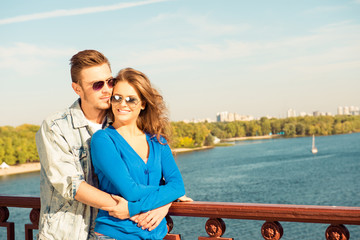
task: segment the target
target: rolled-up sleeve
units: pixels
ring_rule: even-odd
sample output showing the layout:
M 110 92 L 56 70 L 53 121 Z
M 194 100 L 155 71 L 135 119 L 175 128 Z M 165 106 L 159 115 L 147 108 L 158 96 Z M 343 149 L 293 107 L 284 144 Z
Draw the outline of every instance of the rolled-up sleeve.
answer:
M 59 193 L 67 200 L 74 200 L 77 191 L 81 182 L 84 181 L 84 173 L 80 165 L 78 153 L 74 152 L 72 148 L 69 145 L 67 140 L 61 130 L 55 122 L 47 122 L 45 119 L 36 135 L 36 143 L 40 159 L 42 171 L 44 171 L 48 180 L 55 189 Z

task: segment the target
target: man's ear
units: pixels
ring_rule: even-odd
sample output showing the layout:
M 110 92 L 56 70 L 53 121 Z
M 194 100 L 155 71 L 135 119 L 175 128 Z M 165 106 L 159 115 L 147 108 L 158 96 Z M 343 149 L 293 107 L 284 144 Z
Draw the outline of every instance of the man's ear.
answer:
M 76 94 L 80 96 L 81 91 L 81 87 L 78 83 L 72 82 L 72 87 Z

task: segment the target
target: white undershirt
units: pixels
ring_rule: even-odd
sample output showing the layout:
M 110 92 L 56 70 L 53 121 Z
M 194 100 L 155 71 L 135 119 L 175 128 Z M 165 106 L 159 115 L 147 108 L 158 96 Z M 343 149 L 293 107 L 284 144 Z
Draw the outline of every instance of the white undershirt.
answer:
M 105 117 L 103 121 L 103 123 L 100 124 L 96 123 L 93 122 L 87 119 L 86 119 L 90 127 L 93 131 L 94 133 L 99 130 L 101 130 L 104 122 L 105 121 L 106 117 Z

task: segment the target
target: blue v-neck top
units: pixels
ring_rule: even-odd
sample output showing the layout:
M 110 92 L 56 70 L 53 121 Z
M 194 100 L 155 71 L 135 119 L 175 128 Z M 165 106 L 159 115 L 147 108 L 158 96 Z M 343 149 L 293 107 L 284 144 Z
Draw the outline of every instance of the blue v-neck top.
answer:
M 128 205 L 130 216 L 151 210 L 167 204 L 177 199 L 185 194 L 184 184 L 179 170 L 174 159 L 170 148 L 168 144 L 163 145 L 155 138 L 146 133 L 146 138 L 149 148 L 149 154 L 147 164 L 143 160 L 117 131 L 114 127 L 110 126 L 107 129 L 97 131 L 92 137 L 91 142 L 91 155 L 94 168 L 99 180 L 99 188 L 108 193 L 118 195 L 124 198 L 128 201 Z M 108 212 L 101 210 L 100 209 L 96 219 L 96 224 L 95 231 L 108 236 L 118 239 L 163 239 L 167 232 L 166 220 L 164 218 L 157 228 L 150 232 L 137 227 L 137 224 L 128 219 L 122 220 L 109 216 Z M 165 139 L 161 137 L 160 141 L 166 143 Z

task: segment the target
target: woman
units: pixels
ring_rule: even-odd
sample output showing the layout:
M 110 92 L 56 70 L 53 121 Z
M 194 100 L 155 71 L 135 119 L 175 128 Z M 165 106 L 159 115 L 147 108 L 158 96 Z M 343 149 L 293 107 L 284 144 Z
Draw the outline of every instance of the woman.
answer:
M 100 209 L 96 220 L 95 232 L 115 239 L 163 239 L 167 232 L 166 219 L 162 219 L 157 227 L 151 231 L 138 227 L 136 221 L 136 215 L 168 204 L 185 194 L 183 181 L 168 144 L 168 120 L 165 114 L 165 105 L 161 96 L 151 85 L 150 80 L 142 73 L 129 67 L 120 71 L 115 81 L 111 98 L 111 109 L 114 121 L 112 125 L 105 129 L 96 132 L 93 136 L 91 142 L 91 151 L 93 164 L 99 179 L 99 188 L 108 193 L 121 196 L 128 201 L 128 209 L 130 218 L 122 220 L 109 216 L 108 212 Z

